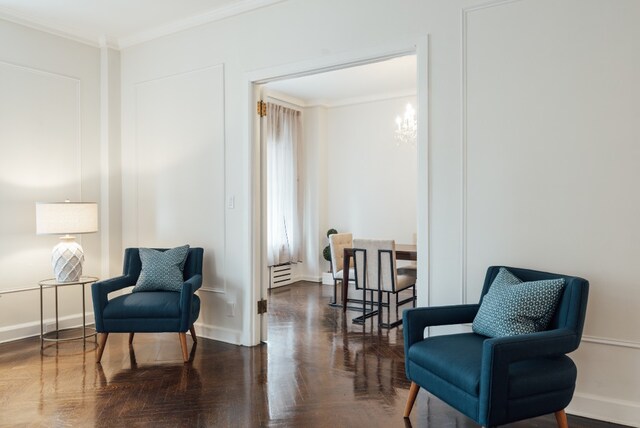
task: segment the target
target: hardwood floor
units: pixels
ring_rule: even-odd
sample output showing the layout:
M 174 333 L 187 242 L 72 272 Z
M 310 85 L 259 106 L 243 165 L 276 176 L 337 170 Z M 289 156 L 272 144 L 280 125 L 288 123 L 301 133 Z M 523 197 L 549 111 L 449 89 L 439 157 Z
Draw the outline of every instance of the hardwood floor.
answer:
M 448 427 L 466 428 L 478 426 L 439 400 L 420 391 L 410 421 L 402 419 L 402 415 L 410 384 L 405 378 L 401 328 L 379 333 L 370 319 L 365 326 L 351 324 L 352 311 L 343 316 L 341 309 L 327 306 L 331 287 L 310 283 L 300 283 L 272 291 L 269 306 L 269 343 L 251 349 L 200 338 L 196 347 L 189 336 L 187 341 L 191 354 L 191 363 L 183 364 L 178 334 L 136 334 L 131 348 L 126 334 L 111 334 L 101 364 L 95 364 L 95 344 L 91 342 L 84 351 L 80 341 L 47 346 L 41 355 L 37 337 L 0 345 L 0 427 L 34 426 L 165 427 Z M 517 428 L 556 427 L 555 418 L 551 415 L 509 425 Z M 610 428 L 618 425 L 569 416 L 569 425 L 573 428 Z

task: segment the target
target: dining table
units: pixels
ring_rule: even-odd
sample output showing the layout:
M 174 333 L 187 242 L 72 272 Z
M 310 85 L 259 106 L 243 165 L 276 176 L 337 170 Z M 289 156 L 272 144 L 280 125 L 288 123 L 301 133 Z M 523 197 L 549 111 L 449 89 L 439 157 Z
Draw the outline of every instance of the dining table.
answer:
M 351 260 L 354 254 L 354 248 L 350 247 L 344 247 L 343 272 L 342 301 L 343 312 L 346 312 L 347 308 L 348 288 Z M 396 244 L 395 248 L 396 260 L 417 261 L 417 245 L 413 244 Z

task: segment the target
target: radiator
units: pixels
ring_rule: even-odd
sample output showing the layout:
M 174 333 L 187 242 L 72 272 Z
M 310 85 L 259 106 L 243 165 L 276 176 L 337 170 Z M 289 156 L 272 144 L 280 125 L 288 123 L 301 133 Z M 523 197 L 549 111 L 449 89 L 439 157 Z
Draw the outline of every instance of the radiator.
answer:
M 273 288 L 288 285 L 292 283 L 292 271 L 291 264 L 284 264 L 282 265 L 270 266 L 270 279 L 269 288 Z

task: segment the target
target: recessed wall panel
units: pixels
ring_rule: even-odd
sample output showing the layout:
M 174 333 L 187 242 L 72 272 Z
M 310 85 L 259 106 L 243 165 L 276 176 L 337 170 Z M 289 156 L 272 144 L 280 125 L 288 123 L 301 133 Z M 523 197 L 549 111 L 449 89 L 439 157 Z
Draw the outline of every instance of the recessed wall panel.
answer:
M 53 276 L 50 261 L 51 250 L 58 241 L 57 236 L 35 235 L 35 201 L 45 201 L 80 200 L 81 165 L 80 132 L 80 84 L 78 80 L 21 66 L 0 62 L 0 237 L 0 290 L 37 286 L 37 280 Z M 16 313 L 17 320 L 22 317 Z
M 640 181 L 638 131 L 640 85 L 629 85 L 640 73 L 640 32 L 633 22 L 639 8 L 631 2 L 619 2 L 620 8 L 600 8 L 598 2 L 519 1 L 465 12 L 466 132 L 466 248 L 468 301 L 477 301 L 487 266 L 495 264 L 512 265 L 579 275 L 589 279 L 592 285 L 586 327 L 586 335 L 639 343 L 637 307 L 640 301 L 637 266 L 640 255 L 640 193 L 636 190 Z
M 137 183 L 136 196 L 136 229 L 138 245 L 144 247 L 171 247 L 186 244 L 205 247 L 204 287 L 223 288 L 225 235 L 224 173 L 224 94 L 222 65 L 136 84 L 136 159 L 135 163 Z

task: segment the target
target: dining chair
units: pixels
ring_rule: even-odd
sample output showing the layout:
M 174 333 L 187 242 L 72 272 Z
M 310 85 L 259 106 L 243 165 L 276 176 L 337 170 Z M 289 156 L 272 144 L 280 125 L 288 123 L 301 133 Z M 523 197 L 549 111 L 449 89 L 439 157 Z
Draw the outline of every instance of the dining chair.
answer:
M 349 286 L 344 284 L 343 283 L 344 249 L 353 247 L 353 239 L 351 233 L 336 233 L 330 235 L 329 238 L 331 261 L 330 261 L 333 280 L 333 299 L 329 304 L 334 307 L 342 307 L 342 303 L 337 301 L 337 285 L 339 281 L 342 287 Z M 350 268 L 349 271 L 349 283 L 355 284 L 354 268 Z M 358 299 L 347 298 L 347 303 L 360 303 L 362 302 Z M 359 309 L 359 307 L 347 307 L 350 309 Z
M 389 240 L 355 239 L 354 244 L 354 266 L 356 282 L 356 289 L 363 289 L 363 298 L 366 302 L 366 290 L 377 292 L 377 301 L 371 298 L 371 306 L 377 306 L 377 310 L 366 311 L 366 305 L 363 305 L 363 312 L 361 316 L 354 318 L 354 323 L 364 323 L 367 318 L 378 315 L 378 327 L 383 328 L 392 328 L 402 324 L 402 319 L 397 316 L 399 306 L 412 302 L 415 308 L 416 296 L 415 285 L 416 279 L 415 275 L 401 273 L 396 265 L 395 240 Z M 390 297 L 392 293 L 395 298 L 396 321 L 390 322 L 391 302 Z M 400 298 L 400 292 L 410 289 L 412 293 L 409 297 Z M 387 308 L 387 322 L 383 321 L 383 308 Z M 383 297 L 386 296 L 386 303 Z

